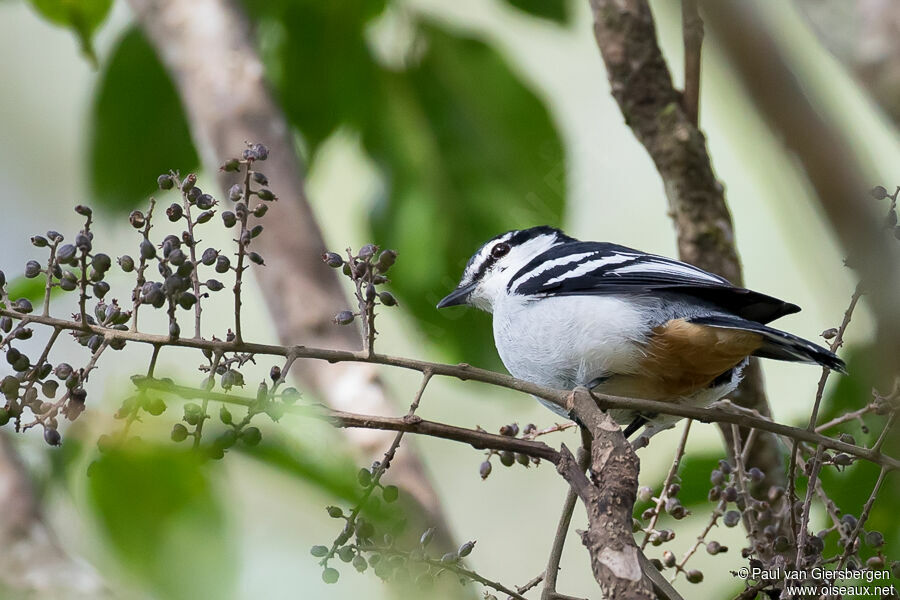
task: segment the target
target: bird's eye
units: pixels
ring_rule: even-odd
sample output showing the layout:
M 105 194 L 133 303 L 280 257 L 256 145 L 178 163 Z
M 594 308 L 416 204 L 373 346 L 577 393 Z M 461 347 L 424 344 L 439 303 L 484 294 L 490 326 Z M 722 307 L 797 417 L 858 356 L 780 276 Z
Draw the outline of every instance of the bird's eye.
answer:
M 491 256 L 496 259 L 498 259 L 506 255 L 510 250 L 509 244 L 505 243 L 498 243 L 492 248 L 491 252 Z

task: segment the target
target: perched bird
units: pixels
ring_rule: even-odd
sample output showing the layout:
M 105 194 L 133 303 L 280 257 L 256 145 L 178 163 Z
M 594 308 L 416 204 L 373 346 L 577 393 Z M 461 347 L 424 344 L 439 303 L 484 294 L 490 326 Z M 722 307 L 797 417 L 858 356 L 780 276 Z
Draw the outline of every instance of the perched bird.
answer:
M 457 288 L 437 304 L 438 308 L 467 304 L 493 314 L 494 343 L 505 366 L 517 378 L 559 389 L 585 386 L 603 394 L 707 406 L 735 389 L 750 356 L 817 364 L 844 373 L 845 363 L 827 349 L 789 333 L 766 326 L 769 322 L 800 310 L 798 306 L 748 289 L 736 287 L 721 277 L 676 260 L 609 243 L 579 241 L 554 228 L 544 226 L 506 232 L 488 241 L 470 258 Z M 611 411 L 628 436 L 643 426 L 646 437 L 671 426 L 679 418 L 666 415 L 639 414 L 631 410 Z M 558 406 L 542 401 L 550 410 L 567 417 Z

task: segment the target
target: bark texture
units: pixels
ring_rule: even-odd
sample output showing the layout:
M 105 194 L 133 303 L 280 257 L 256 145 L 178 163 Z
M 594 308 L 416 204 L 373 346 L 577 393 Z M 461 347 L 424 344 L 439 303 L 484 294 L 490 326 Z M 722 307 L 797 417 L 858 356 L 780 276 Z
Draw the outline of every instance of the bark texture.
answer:
M 89 565 L 72 559 L 60 547 L 41 514 L 39 504 L 27 472 L 5 432 L 0 432 L 0 535 L 0 561 L 3 565 L 0 575 L 0 597 L 47 598 L 95 599 L 100 600 L 112 597 L 101 578 Z
M 594 33 L 607 71 L 612 93 L 620 108 L 627 124 L 650 155 L 661 177 L 676 231 L 679 255 L 682 260 L 724 277 L 736 285 L 743 285 L 743 274 L 735 243 L 733 223 L 725 200 L 724 189 L 713 171 L 704 136 L 683 108 L 681 93 L 674 87 L 668 67 L 657 42 L 655 23 L 647 0 L 590 0 L 594 16 Z M 747 463 L 760 469 L 767 474 L 763 486 L 782 485 L 785 477 L 781 452 L 774 436 L 766 434 L 758 436 Z M 765 393 L 761 370 L 756 359 L 752 359 L 739 388 L 730 398 L 738 405 L 753 409 L 768 417 L 771 413 Z M 729 452 L 733 446 L 729 427 L 720 427 Z
M 129 0 L 138 21 L 174 80 L 187 114 L 193 137 L 207 170 L 214 173 L 225 160 L 240 153 L 246 142 L 262 142 L 270 149 L 270 158 L 260 165 L 279 200 L 269 204 L 265 234 L 253 242 L 268 264 L 255 272 L 283 344 L 311 345 L 340 349 L 358 349 L 363 345 L 357 329 L 335 326 L 331 321 L 335 313 L 350 306 L 335 273 L 319 259 L 326 246 L 305 193 L 303 176 L 288 123 L 265 83 L 263 66 L 258 56 L 249 22 L 239 6 L 231 0 Z M 372 364 L 317 364 L 299 360 L 292 368 L 306 386 L 335 410 L 389 414 L 397 412 Z M 411 494 L 424 509 L 427 521 L 448 537 L 440 503 L 413 449 L 407 447 L 394 461 L 390 477 Z M 348 432 L 348 438 L 370 460 L 378 459 L 391 442 L 393 434 L 378 431 Z M 230 173 L 219 177 L 224 191 L 235 182 Z
M 589 529 L 581 533 L 582 541 L 590 554 L 593 573 L 602 590 L 603 597 L 625 600 L 656 598 L 651 581 L 644 573 L 640 558 L 641 552 L 635 542 L 632 530 L 632 514 L 638 483 L 639 461 L 631 445 L 625 438 L 619 426 L 607 413 L 600 410 L 587 390 L 580 387 L 570 395 L 572 408 L 592 437 L 589 476 L 585 475 L 572 453 L 563 445 L 557 469 L 575 490 L 587 510 Z

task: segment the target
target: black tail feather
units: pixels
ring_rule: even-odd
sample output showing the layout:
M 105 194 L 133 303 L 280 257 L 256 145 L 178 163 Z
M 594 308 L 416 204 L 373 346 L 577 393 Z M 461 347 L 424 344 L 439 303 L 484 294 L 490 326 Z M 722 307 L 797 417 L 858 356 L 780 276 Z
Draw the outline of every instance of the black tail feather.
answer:
M 731 329 L 737 329 L 759 333 L 763 338 L 763 345 L 753 354 L 756 356 L 794 362 L 801 362 L 814 363 L 847 375 L 846 364 L 830 350 L 795 335 L 735 316 L 717 315 L 689 319 L 694 323 L 716 327 Z

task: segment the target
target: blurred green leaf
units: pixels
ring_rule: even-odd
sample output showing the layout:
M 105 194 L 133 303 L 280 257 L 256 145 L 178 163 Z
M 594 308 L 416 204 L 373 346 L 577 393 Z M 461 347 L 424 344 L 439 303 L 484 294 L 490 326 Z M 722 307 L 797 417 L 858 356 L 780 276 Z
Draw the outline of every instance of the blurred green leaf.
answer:
M 842 414 L 862 408 L 872 400 L 872 384 L 875 374 L 874 365 L 879 364 L 871 349 L 851 349 L 846 355 L 850 376 L 838 376 L 837 382 L 825 398 L 819 422 L 825 422 Z M 872 490 L 879 473 L 879 466 L 865 461 L 860 461 L 841 471 L 832 466 L 823 467 L 820 477 L 826 491 L 841 511 L 858 517 Z M 900 522 L 897 518 L 895 500 L 900 494 L 900 478 L 888 476 L 872 508 L 865 530 L 879 530 L 885 537 L 884 553 L 889 557 L 900 556 Z M 853 435 L 857 444 L 869 446 L 877 439 L 884 427 L 886 417 L 871 414 L 864 417 L 865 426 L 869 431 L 863 432 L 858 421 L 854 420 L 826 432 L 831 437 L 843 432 Z M 900 456 L 900 436 L 894 433 L 887 437 L 882 451 L 889 456 Z M 874 553 L 871 549 L 865 549 L 862 553 L 866 558 Z M 832 553 L 839 550 L 834 544 L 825 549 Z M 830 525 L 830 519 L 824 517 L 823 526 Z
M 341 126 L 362 133 L 363 145 L 385 176 L 385 191 L 372 214 L 372 225 L 377 243 L 400 250 L 401 259 L 391 273 L 396 290 L 429 337 L 440 344 L 451 358 L 496 367 L 499 363 L 491 339 L 490 315 L 454 310 L 438 313 L 433 306 L 455 285 L 469 256 L 486 240 L 509 229 L 561 222 L 565 195 L 565 161 L 562 143 L 544 104 L 512 70 L 500 54 L 482 42 L 445 31 L 434 25 L 417 24 L 414 48 L 403 71 L 382 66 L 369 50 L 365 29 L 384 9 L 384 1 L 346 0 L 325 3 L 314 0 L 244 0 L 249 13 L 257 24 L 268 77 L 274 83 L 289 120 L 300 130 L 312 156 L 319 144 Z
M 398 249 L 401 258 L 391 272 L 393 286 L 431 339 L 439 342 L 452 358 L 486 366 L 497 366 L 488 315 L 472 311 L 436 311 L 435 304 L 455 286 L 468 258 L 483 242 L 507 230 L 542 224 L 557 225 L 561 222 L 565 193 L 565 164 L 562 143 L 546 108 L 496 51 L 482 42 L 424 25 L 420 29 L 426 49 L 420 61 L 402 73 L 381 71 L 380 90 L 369 100 L 376 104 L 377 116 L 364 131 L 364 146 L 386 174 L 388 188 L 371 215 L 376 242 Z
M 550 20 L 561 24 L 565 24 L 569 22 L 571 15 L 571 9 L 568 0 L 504 0 L 510 5 L 533 16 Z
M 120 41 L 102 75 L 92 109 L 93 127 L 90 151 L 90 171 L 94 195 L 101 206 L 111 210 L 128 211 L 155 190 L 158 175 L 176 167 L 185 173 L 198 167 L 198 156 L 192 144 L 187 122 L 173 84 L 144 36 L 136 29 L 131 29 Z
M 724 456 L 719 452 L 708 452 L 703 454 L 691 453 L 687 454 L 682 458 L 677 476 L 674 480 L 682 486 L 677 498 L 684 507 L 696 513 L 709 512 L 716 505 L 708 500 L 708 492 L 712 486 L 710 480 L 710 473 L 719 466 L 718 461 Z M 637 501 L 633 512 L 634 518 L 639 518 L 643 511 L 655 505 L 653 501 L 643 502 Z M 650 485 L 653 490 L 654 495 L 659 494 L 662 489 L 666 474 L 664 473 L 657 482 Z M 663 512 L 662 518 L 664 522 L 671 519 Z
M 369 52 L 364 35 L 364 29 L 368 22 L 382 12 L 385 0 L 247 0 L 245 4 L 252 17 L 260 23 L 260 31 L 266 36 L 261 40 L 268 77 L 275 87 L 288 118 L 301 132 L 308 146 L 310 157 L 319 145 L 341 124 L 358 129 L 371 118 L 371 104 L 365 91 L 375 88 L 378 68 Z
M 45 291 L 46 280 L 44 276 L 30 279 L 23 276 L 19 276 L 7 282 L 7 289 L 10 300 L 14 301 L 21 298 L 25 298 L 29 300 L 33 303 L 43 299 Z M 59 288 L 54 288 L 50 295 L 54 295 L 60 292 Z
M 288 442 L 272 434 L 267 434 L 263 443 L 254 447 L 239 445 L 235 449 L 259 461 L 263 464 L 314 488 L 334 500 L 340 500 L 351 506 L 359 502 L 362 494 L 362 488 L 357 481 L 357 473 L 360 467 L 350 460 L 349 456 L 339 452 L 331 454 L 330 459 L 324 461 L 320 452 L 298 448 L 292 448 Z M 375 506 L 367 504 L 363 513 L 369 520 L 384 526 L 395 522 L 403 515 L 403 511 L 384 503 L 380 503 Z
M 135 439 L 123 446 L 101 454 L 88 470 L 88 498 L 96 520 L 114 550 L 112 554 L 120 560 L 131 575 L 154 591 L 154 596 L 173 599 L 220 598 L 233 597 L 236 580 L 236 552 L 227 525 L 222 504 L 210 480 L 209 471 L 194 454 L 166 446 L 151 446 Z
M 97 66 L 97 58 L 92 43 L 92 35 L 97 28 L 106 18 L 113 4 L 113 0 L 30 0 L 33 7 L 47 20 L 55 24 L 72 29 L 76 33 L 83 51 L 95 67 Z
M 724 458 L 721 452 L 711 452 L 703 454 L 687 454 L 683 457 L 678 474 L 680 478 L 676 479 L 681 485 L 681 489 L 678 495 L 679 500 L 685 507 L 690 509 L 698 507 L 702 509 L 711 509 L 716 505 L 708 499 L 708 494 L 711 487 L 710 475 L 713 470 L 718 468 L 720 459 Z M 657 489 L 663 484 L 661 480 Z M 694 427 L 698 426 L 695 422 Z

